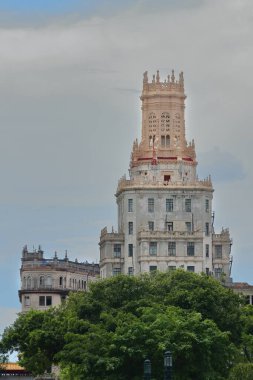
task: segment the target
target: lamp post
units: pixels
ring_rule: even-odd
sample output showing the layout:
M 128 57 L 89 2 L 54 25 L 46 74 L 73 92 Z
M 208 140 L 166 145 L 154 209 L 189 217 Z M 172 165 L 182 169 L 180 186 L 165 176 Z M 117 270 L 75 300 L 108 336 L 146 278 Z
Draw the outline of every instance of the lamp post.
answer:
M 151 361 L 148 359 L 147 358 L 144 362 L 144 380 L 151 380 Z
M 164 354 L 164 380 L 172 380 L 172 353 L 170 351 L 166 351 Z

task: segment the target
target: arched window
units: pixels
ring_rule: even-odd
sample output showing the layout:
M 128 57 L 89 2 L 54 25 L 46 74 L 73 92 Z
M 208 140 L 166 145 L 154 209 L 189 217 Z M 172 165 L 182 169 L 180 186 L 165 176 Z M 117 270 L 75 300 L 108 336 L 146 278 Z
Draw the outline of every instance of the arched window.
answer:
M 169 147 L 170 145 L 170 136 L 168 135 L 162 135 L 161 138 L 161 147 Z
M 31 288 L 32 282 L 30 275 L 28 278 L 27 276 L 27 287 L 28 289 Z
M 157 120 L 156 116 L 154 112 L 153 112 L 149 114 L 148 119 L 148 123 L 149 129 L 148 127 L 149 133 L 155 134 L 157 130 Z
M 51 276 L 47 276 L 46 279 L 46 286 L 50 288 L 51 286 L 52 288 L 52 277 Z
M 59 280 L 59 285 L 62 286 L 63 286 L 63 277 L 60 277 Z
M 166 112 L 165 112 L 161 114 L 161 130 L 162 132 L 169 131 L 170 125 L 170 114 Z
M 40 287 L 44 287 L 45 285 L 45 277 L 44 276 L 40 276 L 40 282 L 39 283 Z

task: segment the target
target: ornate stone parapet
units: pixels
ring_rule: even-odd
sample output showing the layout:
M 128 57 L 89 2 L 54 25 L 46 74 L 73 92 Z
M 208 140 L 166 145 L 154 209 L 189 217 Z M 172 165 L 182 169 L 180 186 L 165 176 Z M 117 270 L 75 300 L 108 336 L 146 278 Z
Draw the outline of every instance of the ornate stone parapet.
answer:
M 128 179 L 128 180 L 124 177 L 119 180 L 116 195 L 119 195 L 123 191 L 127 189 L 154 188 L 163 188 L 165 187 L 173 189 L 199 189 L 203 188 L 212 190 L 212 184 L 210 176 L 207 179 L 194 181 L 194 182 L 187 181 L 185 182 L 181 181 L 175 182 L 170 181 L 168 182 L 163 180 L 159 181 L 155 180 L 153 181 L 147 178 L 142 178 Z
M 148 80 L 148 71 L 144 72 L 143 77 L 143 90 L 141 99 L 146 96 L 144 95 L 147 93 L 151 94 L 149 93 L 155 92 L 153 93 L 162 92 L 173 92 L 174 95 L 176 91 L 180 93 L 185 97 L 184 92 L 184 81 L 183 72 L 180 73 L 179 76 L 178 80 L 176 80 L 174 72 L 174 70 L 172 70 L 172 74 L 167 76 L 167 77 L 162 83 L 160 80 L 160 75 L 159 70 L 157 70 L 157 74 L 152 76 L 152 80 L 150 83 Z

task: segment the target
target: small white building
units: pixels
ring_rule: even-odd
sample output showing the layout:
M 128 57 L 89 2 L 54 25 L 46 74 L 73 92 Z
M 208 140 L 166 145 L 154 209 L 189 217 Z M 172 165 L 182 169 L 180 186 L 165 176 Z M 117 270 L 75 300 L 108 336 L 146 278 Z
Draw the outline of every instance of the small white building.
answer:
M 102 279 L 108 277 L 122 273 L 131 275 L 156 270 L 164 271 L 179 268 L 198 273 L 203 272 L 222 279 L 229 284 L 231 264 L 230 253 L 232 243 L 228 229 L 223 229 L 218 235 L 214 231 L 214 214 L 212 210 L 213 189 L 210 176 L 203 180 L 199 180 L 196 171 L 197 164 L 194 141 L 187 143 L 185 133 L 185 120 L 184 113 L 186 96 L 184 90 L 184 80 L 181 72 L 177 81 L 173 72 L 162 83 L 158 70 L 149 83 L 148 72 L 144 73 L 142 94 L 140 98 L 142 102 L 142 128 L 141 143 L 135 140 L 133 146 L 129 172 L 129 178 L 124 177 L 119 180 L 116 196 L 118 211 L 118 232 L 108 232 L 106 227 L 101 231 L 100 242 L 100 271 Z
M 67 295 L 72 291 L 87 291 L 90 281 L 95 281 L 99 276 L 99 265 L 87 262 L 81 263 L 69 260 L 66 253 L 64 259 L 58 259 L 57 254 L 51 259 L 44 258 L 44 252 L 40 249 L 29 252 L 26 245 L 22 252 L 22 263 L 20 271 L 21 281 L 21 288 L 19 291 L 19 296 L 22 307 L 22 313 L 31 309 L 40 310 L 45 310 L 52 306 L 60 305 L 62 301 L 66 299 Z

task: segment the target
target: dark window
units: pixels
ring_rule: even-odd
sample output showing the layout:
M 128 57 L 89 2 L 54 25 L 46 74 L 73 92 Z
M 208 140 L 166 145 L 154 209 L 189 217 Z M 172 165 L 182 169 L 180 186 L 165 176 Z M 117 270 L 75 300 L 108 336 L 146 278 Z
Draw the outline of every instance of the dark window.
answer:
M 148 212 L 154 212 L 154 198 L 148 198 Z
M 205 247 L 205 253 L 206 257 L 209 257 L 209 244 L 206 244 Z
M 171 178 L 171 176 L 169 175 L 164 175 L 164 182 L 169 182 Z
M 171 256 L 176 256 L 176 242 L 174 241 L 170 241 L 172 242 L 168 242 L 168 255 Z
M 187 255 L 190 256 L 194 256 L 195 252 L 195 247 L 194 242 L 187 242 Z
M 152 255 L 157 255 L 157 242 L 150 242 L 149 245 L 149 254 Z
M 128 199 L 128 212 L 133 212 L 133 199 Z
M 167 222 L 167 231 L 173 231 L 173 222 Z
M 30 297 L 28 296 L 24 296 L 24 302 L 25 306 L 30 306 Z
M 157 266 L 150 266 L 149 268 L 150 272 L 156 271 L 157 270 Z
M 128 231 L 129 235 L 132 235 L 133 233 L 133 222 L 129 222 L 128 225 Z
M 45 285 L 45 277 L 44 276 L 40 276 L 40 287 L 44 287 Z
M 133 267 L 128 267 L 128 275 L 131 275 L 129 276 L 133 275 Z
M 120 268 L 116 267 L 118 268 L 113 268 L 113 274 L 112 272 L 113 276 L 117 276 L 117 275 L 121 274 L 121 268 Z
M 205 211 L 208 212 L 209 212 L 209 199 L 206 199 L 205 202 Z
M 39 296 L 39 306 L 45 306 L 45 296 Z
M 128 244 L 128 255 L 129 257 L 133 257 L 133 244 Z
M 209 275 L 209 268 L 206 268 L 206 275 Z
M 185 199 L 185 211 L 187 212 L 191 212 L 191 199 Z
M 154 231 L 154 221 L 149 221 L 148 223 L 148 227 L 150 231 Z
M 222 268 L 216 268 L 214 269 L 215 277 L 215 278 L 219 279 L 221 276 L 223 272 Z
M 209 223 L 205 223 L 205 235 L 208 236 L 209 236 Z
M 113 254 L 114 252 L 114 257 L 119 257 L 117 258 L 121 257 L 121 244 L 114 244 L 114 249 Z
M 173 204 L 173 199 L 166 199 L 166 212 L 173 212 L 174 205 Z
M 215 258 L 220 259 L 222 258 L 222 245 L 218 244 L 220 245 L 215 245 Z
M 168 269 L 169 271 L 176 270 L 176 266 L 168 266 Z
M 51 306 L 52 304 L 52 296 L 46 296 L 46 306 Z
M 187 266 L 187 271 L 191 272 L 195 272 L 195 267 L 193 266 Z
M 187 222 L 185 223 L 186 227 L 186 231 L 189 233 L 193 232 L 192 231 L 192 223 L 191 222 Z

